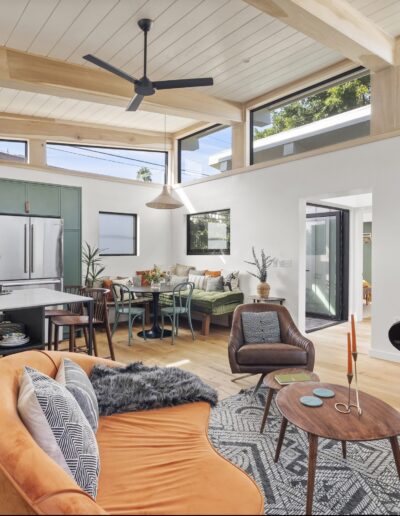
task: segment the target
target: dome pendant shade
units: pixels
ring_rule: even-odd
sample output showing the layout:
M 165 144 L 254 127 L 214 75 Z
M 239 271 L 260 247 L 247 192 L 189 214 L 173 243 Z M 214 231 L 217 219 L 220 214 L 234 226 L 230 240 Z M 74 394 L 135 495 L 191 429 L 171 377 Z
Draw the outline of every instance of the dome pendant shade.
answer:
M 174 198 L 171 192 L 171 188 L 167 185 L 164 185 L 161 194 L 156 197 L 153 201 L 146 203 L 146 206 L 156 209 L 176 209 L 182 207 L 183 203 Z

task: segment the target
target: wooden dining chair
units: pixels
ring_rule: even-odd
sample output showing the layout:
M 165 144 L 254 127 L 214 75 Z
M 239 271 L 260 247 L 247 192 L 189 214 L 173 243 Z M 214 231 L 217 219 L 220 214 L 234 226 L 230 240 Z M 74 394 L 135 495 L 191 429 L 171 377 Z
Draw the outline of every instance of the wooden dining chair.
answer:
M 52 318 L 57 317 L 68 316 L 80 314 L 82 313 L 82 303 L 72 303 L 67 305 L 65 309 L 55 309 L 53 308 L 45 309 L 45 317 L 48 321 L 48 349 L 51 350 L 52 346 L 53 337 L 52 336 Z M 84 287 L 75 285 L 64 286 L 63 292 L 78 295 L 83 295 Z
M 55 327 L 54 348 L 57 352 L 59 343 L 58 338 L 58 328 L 61 326 L 68 326 L 69 330 L 69 352 L 88 352 L 88 334 L 89 320 L 88 315 L 83 313 L 83 306 L 81 303 L 81 313 L 73 315 L 56 317 L 52 318 L 52 323 Z M 115 360 L 115 355 L 112 342 L 112 337 L 109 325 L 108 315 L 107 298 L 110 290 L 101 288 L 86 288 L 82 291 L 84 295 L 93 298 L 93 348 L 95 356 L 98 356 L 97 340 L 96 335 L 96 329 L 102 327 L 106 332 L 110 356 L 106 357 Z M 76 347 L 76 330 L 83 329 L 86 346 Z

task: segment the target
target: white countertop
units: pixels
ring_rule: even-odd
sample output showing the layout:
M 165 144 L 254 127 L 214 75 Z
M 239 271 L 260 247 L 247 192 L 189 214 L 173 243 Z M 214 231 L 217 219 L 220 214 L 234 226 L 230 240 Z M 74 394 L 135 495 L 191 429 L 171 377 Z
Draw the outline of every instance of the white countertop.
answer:
M 61 305 L 69 303 L 90 301 L 93 298 L 66 293 L 44 288 L 36 288 L 34 289 L 27 289 L 15 290 L 6 295 L 0 295 L 0 311 L 7 310 L 13 310 L 37 307 L 43 307 L 48 306 Z

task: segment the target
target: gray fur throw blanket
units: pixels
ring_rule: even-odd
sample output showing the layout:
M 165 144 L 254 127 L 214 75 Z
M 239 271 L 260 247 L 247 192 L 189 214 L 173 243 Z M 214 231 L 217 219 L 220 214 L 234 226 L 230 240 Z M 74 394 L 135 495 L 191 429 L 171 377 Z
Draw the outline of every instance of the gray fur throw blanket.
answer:
M 90 378 L 98 400 L 100 415 L 106 416 L 118 413 L 140 411 L 173 406 L 192 402 L 203 401 L 209 402 L 214 407 L 218 401 L 217 391 L 204 383 L 197 375 L 175 367 L 168 368 L 154 367 L 148 367 L 139 362 L 135 362 L 123 367 L 112 368 L 102 365 L 97 365 L 93 368 Z

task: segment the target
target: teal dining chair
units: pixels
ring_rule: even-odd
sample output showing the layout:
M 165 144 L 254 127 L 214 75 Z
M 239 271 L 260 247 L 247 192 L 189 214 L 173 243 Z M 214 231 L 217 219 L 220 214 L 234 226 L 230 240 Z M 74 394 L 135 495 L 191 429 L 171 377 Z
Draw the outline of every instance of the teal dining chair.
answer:
M 127 315 L 128 319 L 128 345 L 131 346 L 133 323 L 137 318 L 141 319 L 144 339 L 146 340 L 145 327 L 145 308 L 142 307 L 132 306 L 133 294 L 125 284 L 113 283 L 112 286 L 113 297 L 115 305 L 115 318 L 112 331 L 112 335 L 114 334 L 117 328 L 119 321 L 121 315 Z
M 161 320 L 162 326 L 161 339 L 163 339 L 164 333 L 164 321 L 165 317 L 170 319 L 172 327 L 172 344 L 174 344 L 175 336 L 178 336 L 180 316 L 185 315 L 187 316 L 188 322 L 192 335 L 193 340 L 195 340 L 191 317 L 191 303 L 194 286 L 194 283 L 190 282 L 185 282 L 176 285 L 173 290 L 172 295 L 172 306 L 165 307 L 161 308 Z

